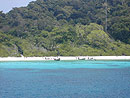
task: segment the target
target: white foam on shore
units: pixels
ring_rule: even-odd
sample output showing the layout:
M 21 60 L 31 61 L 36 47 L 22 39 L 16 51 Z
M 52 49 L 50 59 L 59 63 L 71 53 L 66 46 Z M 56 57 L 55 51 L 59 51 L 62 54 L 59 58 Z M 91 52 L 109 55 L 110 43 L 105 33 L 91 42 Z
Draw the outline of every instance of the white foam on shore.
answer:
M 59 58 L 61 59 L 59 60 L 130 60 L 130 56 L 60 56 L 56 57 L 50 56 L 52 57 L 0 57 L 0 61 L 44 61 L 53 60 Z

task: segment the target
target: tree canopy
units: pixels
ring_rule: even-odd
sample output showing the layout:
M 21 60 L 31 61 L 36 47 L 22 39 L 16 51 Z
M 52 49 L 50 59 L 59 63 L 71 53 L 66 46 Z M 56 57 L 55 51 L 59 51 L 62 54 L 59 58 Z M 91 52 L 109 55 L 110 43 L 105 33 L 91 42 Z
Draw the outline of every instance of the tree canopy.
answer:
M 104 0 L 38 0 L 36 1 L 30 2 L 28 6 L 26 7 L 15 8 L 6 14 L 0 11 L 0 56 L 20 56 L 21 53 L 25 56 L 44 56 L 55 55 L 53 56 L 60 55 L 130 55 L 130 16 L 130 0 L 108 0 L 107 4 Z M 107 32 L 105 32 L 106 18 L 106 9 L 107 11 Z M 106 8 L 107 5 L 107 10 Z

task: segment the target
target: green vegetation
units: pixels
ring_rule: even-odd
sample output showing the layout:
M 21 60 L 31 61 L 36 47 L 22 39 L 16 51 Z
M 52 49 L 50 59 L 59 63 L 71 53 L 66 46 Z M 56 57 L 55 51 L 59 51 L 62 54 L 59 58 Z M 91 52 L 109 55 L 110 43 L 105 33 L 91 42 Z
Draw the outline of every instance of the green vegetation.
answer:
M 59 55 L 64 56 L 90 55 L 130 55 L 130 14 L 129 16 L 130 10 L 130 0 L 108 0 L 108 32 L 104 32 L 105 22 L 105 8 L 106 5 L 104 0 L 51 0 L 38 0 L 30 3 L 27 7 L 15 8 L 6 14 L 0 12 L 0 57 L 11 56 L 20 56 L 21 54 L 25 56 L 55 56 Z

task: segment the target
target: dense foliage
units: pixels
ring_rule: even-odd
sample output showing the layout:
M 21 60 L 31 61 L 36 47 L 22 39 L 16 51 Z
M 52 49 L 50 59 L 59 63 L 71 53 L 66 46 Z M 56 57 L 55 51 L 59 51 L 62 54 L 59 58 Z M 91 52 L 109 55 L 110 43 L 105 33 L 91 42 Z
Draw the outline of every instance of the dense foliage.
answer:
M 108 3 L 106 4 L 104 0 L 38 0 L 30 3 L 27 7 L 15 8 L 6 14 L 0 12 L 0 56 L 20 56 L 21 54 L 25 56 L 47 56 L 54 55 L 52 56 L 61 55 L 67 56 L 69 55 L 73 56 L 78 55 L 130 55 L 130 13 L 130 0 L 108 0 Z M 108 26 L 107 31 L 105 30 L 106 20 L 106 5 L 107 5 L 107 16 Z

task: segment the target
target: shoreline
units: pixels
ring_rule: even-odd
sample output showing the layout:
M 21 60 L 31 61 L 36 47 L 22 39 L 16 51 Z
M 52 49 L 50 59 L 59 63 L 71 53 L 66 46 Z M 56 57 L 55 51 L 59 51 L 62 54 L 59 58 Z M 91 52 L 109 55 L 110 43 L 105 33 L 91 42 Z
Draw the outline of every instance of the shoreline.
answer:
M 130 60 L 130 56 L 61 56 L 53 57 L 55 56 L 52 56 L 48 57 L 0 57 L 0 62 L 3 61 L 52 61 L 57 60 L 55 61 L 62 60 L 60 61 L 65 60 L 87 60 L 85 61 L 89 60 L 87 61 L 92 60 Z

